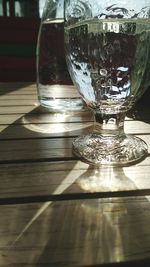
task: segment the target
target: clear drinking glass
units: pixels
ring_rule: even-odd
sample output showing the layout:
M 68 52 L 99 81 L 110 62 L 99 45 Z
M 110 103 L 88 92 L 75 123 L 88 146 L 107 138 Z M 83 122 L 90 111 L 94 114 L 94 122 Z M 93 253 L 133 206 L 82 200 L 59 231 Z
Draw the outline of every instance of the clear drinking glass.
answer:
M 69 75 L 66 63 L 64 49 L 64 0 L 47 0 L 43 11 L 39 33 L 38 37 L 37 48 L 37 83 L 38 97 L 41 105 L 48 108 L 52 112 L 58 112 L 73 111 L 82 109 L 84 106 L 82 99 L 78 95 L 76 90 Z
M 91 108 L 95 116 L 95 125 L 94 130 L 91 134 L 77 137 L 73 143 L 73 151 L 83 160 L 89 163 L 98 165 L 100 164 L 123 165 L 136 162 L 144 157 L 147 153 L 147 146 L 145 142 L 136 136 L 124 134 L 124 121 L 126 113 L 141 96 L 150 84 L 149 73 L 149 68 L 145 67 L 150 64 L 150 0 L 126 0 L 122 1 L 116 0 L 65 0 L 65 32 L 66 56 L 68 67 L 71 77 L 88 107 Z

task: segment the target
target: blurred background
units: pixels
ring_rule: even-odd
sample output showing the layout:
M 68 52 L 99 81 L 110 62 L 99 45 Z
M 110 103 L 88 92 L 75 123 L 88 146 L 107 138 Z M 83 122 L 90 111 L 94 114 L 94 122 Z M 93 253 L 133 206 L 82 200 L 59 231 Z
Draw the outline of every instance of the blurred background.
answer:
M 43 8 L 46 0 L 0 0 L 0 16 L 13 16 L 22 17 L 29 16 L 38 17 L 40 16 L 41 18 Z
M 0 82 L 8 82 L 25 81 L 34 82 L 36 79 L 36 47 L 37 39 L 42 11 L 46 0 L 0 0 Z

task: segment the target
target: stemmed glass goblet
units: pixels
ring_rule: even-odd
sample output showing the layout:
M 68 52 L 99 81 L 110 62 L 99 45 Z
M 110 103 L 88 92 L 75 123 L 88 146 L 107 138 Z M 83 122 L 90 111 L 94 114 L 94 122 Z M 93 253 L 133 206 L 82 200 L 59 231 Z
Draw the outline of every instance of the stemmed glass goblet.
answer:
M 65 36 L 66 60 L 71 77 L 81 95 L 89 108 L 94 112 L 95 122 L 94 130 L 91 134 L 77 137 L 73 143 L 73 150 L 82 160 L 92 164 L 126 165 L 140 160 L 147 154 L 147 146 L 145 142 L 136 136 L 124 134 L 124 121 L 126 113 L 141 96 L 150 83 L 148 66 L 150 59 L 150 0 L 126 0 L 122 1 L 116 0 L 105 1 L 99 0 L 65 0 Z

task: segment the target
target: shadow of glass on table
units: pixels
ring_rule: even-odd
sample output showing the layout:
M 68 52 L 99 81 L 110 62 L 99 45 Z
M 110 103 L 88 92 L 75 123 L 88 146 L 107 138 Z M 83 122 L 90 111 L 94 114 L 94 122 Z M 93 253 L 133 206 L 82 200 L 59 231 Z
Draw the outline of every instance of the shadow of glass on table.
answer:
M 32 82 L 7 82 L 8 83 L 4 82 L 0 82 L 0 96 L 12 93 L 13 91 L 14 93 L 17 92 L 17 93 L 23 90 L 24 87 L 25 89 L 25 87 L 34 85 L 34 83 Z

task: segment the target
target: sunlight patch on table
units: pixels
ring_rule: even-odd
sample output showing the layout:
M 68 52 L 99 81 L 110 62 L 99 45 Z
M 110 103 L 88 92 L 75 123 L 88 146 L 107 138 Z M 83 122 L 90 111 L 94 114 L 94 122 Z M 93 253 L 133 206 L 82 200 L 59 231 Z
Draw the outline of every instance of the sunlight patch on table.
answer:
M 93 124 L 92 122 L 80 123 L 81 122 L 77 123 L 67 122 L 67 118 L 71 115 L 57 113 L 53 115 L 53 116 L 55 123 L 44 123 L 41 121 L 37 119 L 37 123 L 32 123 L 32 120 L 28 120 L 30 119 L 26 116 L 22 117 L 22 121 L 24 125 L 24 127 L 30 130 L 31 131 L 42 133 L 49 133 L 53 134 L 58 133 L 63 133 L 75 131 L 82 129 L 91 127 Z M 38 118 L 38 115 L 37 116 Z
M 9 248 L 11 249 L 15 244 L 15 243 L 19 241 L 23 235 L 31 226 L 43 213 L 53 202 L 51 201 L 47 201 L 49 202 L 45 202 L 26 225 L 22 231 L 13 242 L 10 246 Z M 73 171 L 72 169 L 66 177 L 55 190 L 52 194 L 55 195 L 61 194 L 73 184 L 76 180 L 78 177 L 79 173 L 77 170 L 77 177 L 76 175 L 72 175 L 72 171 Z M 74 168 L 78 169 L 78 164 L 80 168 L 80 162 L 77 162 Z M 85 171 L 83 170 L 81 170 L 81 173 Z

